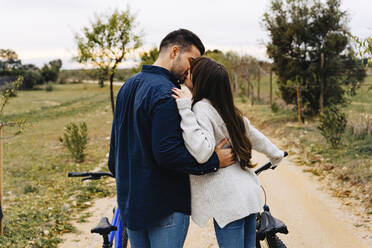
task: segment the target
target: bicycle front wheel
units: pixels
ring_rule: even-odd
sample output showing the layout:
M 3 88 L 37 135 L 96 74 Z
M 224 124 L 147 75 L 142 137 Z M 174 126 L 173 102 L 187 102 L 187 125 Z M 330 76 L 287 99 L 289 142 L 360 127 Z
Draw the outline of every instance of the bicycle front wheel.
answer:
M 256 248 L 269 248 L 268 241 L 267 243 L 266 237 L 265 239 L 261 241 L 257 240 L 256 243 Z
M 127 248 L 128 246 L 128 234 L 124 225 L 123 223 L 121 238 L 122 236 L 122 248 Z
M 277 235 L 273 235 L 271 236 L 267 236 L 265 240 L 268 248 L 286 248 L 286 246 L 280 239 Z

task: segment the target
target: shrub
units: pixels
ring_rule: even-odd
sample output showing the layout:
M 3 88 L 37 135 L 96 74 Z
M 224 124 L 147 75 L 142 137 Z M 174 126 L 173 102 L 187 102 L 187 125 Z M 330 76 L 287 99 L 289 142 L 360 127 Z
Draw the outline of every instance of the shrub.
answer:
M 273 113 L 277 113 L 279 111 L 279 107 L 278 106 L 274 101 L 271 105 L 271 109 Z
M 33 89 L 35 86 L 43 84 L 44 82 L 43 78 L 39 69 L 35 66 L 34 66 L 28 65 L 30 66 L 23 66 L 20 72 L 20 75 L 23 75 L 24 79 L 22 84 L 21 89 L 27 90 L 28 89 Z
M 45 91 L 50 92 L 54 90 L 53 84 L 50 82 L 48 82 L 45 87 Z
M 25 184 L 24 191 L 25 194 L 30 193 L 38 193 L 39 191 L 38 187 L 28 184 L 26 186 Z
M 75 160 L 77 162 L 83 162 L 85 157 L 84 151 L 86 148 L 88 140 L 87 133 L 87 124 L 84 122 L 79 123 L 79 124 L 71 122 L 66 125 L 64 133 L 64 137 L 62 141 L 65 147 L 70 151 L 72 156 Z
M 102 88 L 106 85 L 104 85 L 104 80 L 102 79 L 101 78 L 98 82 L 99 87 Z
M 338 106 L 336 105 L 331 105 L 331 106 L 325 109 L 324 113 L 320 115 L 320 124 L 318 127 L 322 135 L 326 140 L 333 148 L 337 148 L 341 143 L 343 135 L 345 131 L 347 123 L 347 121 L 345 113 L 341 112 Z

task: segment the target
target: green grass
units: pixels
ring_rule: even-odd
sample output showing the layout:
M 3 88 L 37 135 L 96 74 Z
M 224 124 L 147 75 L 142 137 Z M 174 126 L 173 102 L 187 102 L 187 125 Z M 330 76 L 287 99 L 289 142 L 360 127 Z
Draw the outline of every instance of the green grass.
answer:
M 372 84 L 372 75 L 370 75 L 366 77 L 365 81 L 357 91 L 357 95 L 353 96 L 351 99 L 351 103 L 347 108 L 347 112 L 352 115 L 356 113 L 360 114 L 360 113 L 364 114 L 362 113 L 372 114 Z
M 91 200 L 95 197 L 113 195 L 115 191 L 112 184 L 107 185 L 110 179 L 95 182 L 83 183 L 78 179 L 67 178 L 67 171 L 87 171 L 96 168 L 100 162 L 105 161 L 108 150 L 112 119 L 108 88 L 99 88 L 95 85 L 77 84 L 75 85 L 56 85 L 53 91 L 49 92 L 41 90 L 19 92 L 17 98 L 12 98 L 5 110 L 5 120 L 13 120 L 21 118 L 27 119 L 28 125 L 22 134 L 13 138 L 4 140 L 4 223 L 5 227 L 4 234 L 0 240 L 0 247 L 56 247 L 62 233 L 73 231 L 71 224 L 77 216 L 77 211 L 86 207 L 86 202 Z M 75 163 L 68 152 L 59 141 L 59 137 L 63 134 L 64 126 L 71 121 L 85 121 L 88 126 L 88 134 L 89 140 L 86 152 L 87 156 L 85 162 L 79 164 Z M 4 127 L 4 137 L 11 136 L 13 132 L 12 128 Z

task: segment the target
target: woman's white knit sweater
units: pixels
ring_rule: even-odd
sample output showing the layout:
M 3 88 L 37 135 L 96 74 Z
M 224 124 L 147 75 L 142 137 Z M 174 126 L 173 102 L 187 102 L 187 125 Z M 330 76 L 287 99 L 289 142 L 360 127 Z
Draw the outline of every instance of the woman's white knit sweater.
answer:
M 261 210 L 263 205 L 262 192 L 258 179 L 253 170 L 250 169 L 246 170 L 241 169 L 239 162 L 235 162 L 232 166 L 201 176 L 190 175 L 191 193 L 191 206 L 192 218 L 195 223 L 202 227 L 207 223 L 212 216 L 221 228 L 231 222 L 245 217 L 253 213 L 257 213 Z M 185 144 L 188 150 L 199 163 L 205 163 L 212 155 L 215 149 L 216 144 L 218 144 L 225 138 L 230 139 L 229 134 L 222 119 L 216 110 L 207 99 L 203 99 L 195 104 L 191 110 L 191 99 L 182 98 L 177 100 L 177 105 L 182 118 L 181 123 Z M 247 118 L 244 117 L 246 132 L 254 150 L 263 153 L 277 164 L 283 156 L 283 152 L 273 144 L 260 132 L 251 125 Z

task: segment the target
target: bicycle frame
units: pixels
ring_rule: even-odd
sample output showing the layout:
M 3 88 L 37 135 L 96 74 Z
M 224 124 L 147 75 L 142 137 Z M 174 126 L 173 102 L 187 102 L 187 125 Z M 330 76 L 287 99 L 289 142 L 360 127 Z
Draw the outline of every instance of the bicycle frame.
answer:
M 109 233 L 108 238 L 108 243 L 110 244 L 104 244 L 104 247 L 107 247 L 122 248 L 123 244 L 122 243 L 123 224 L 120 218 L 119 209 L 120 208 L 116 207 L 114 213 L 114 215 L 111 222 L 111 225 L 116 227 L 118 229 L 115 231 L 113 231 Z M 103 172 L 69 172 L 67 177 L 83 177 L 82 181 L 89 180 L 98 180 L 103 177 L 105 176 L 114 177 L 111 173 Z
M 120 218 L 119 212 L 119 208 L 117 207 L 115 210 L 112 220 L 111 224 L 117 227 L 117 231 L 112 231 L 109 235 L 109 240 L 110 244 L 114 244 L 113 242 L 115 241 L 115 245 L 114 248 L 122 248 L 122 229 L 123 227 L 122 222 Z

